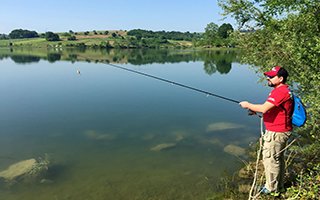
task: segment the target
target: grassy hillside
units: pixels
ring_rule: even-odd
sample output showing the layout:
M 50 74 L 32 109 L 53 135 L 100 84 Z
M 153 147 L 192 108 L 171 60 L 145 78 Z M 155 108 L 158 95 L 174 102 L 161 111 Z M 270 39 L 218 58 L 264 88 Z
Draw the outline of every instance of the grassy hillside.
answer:
M 47 41 L 44 37 L 24 39 L 20 39 L 0 40 L 0 47 L 22 47 L 45 48 L 54 48 L 77 47 L 100 48 L 166 48 L 184 48 L 192 46 L 192 42 L 188 41 L 163 40 L 159 40 L 158 38 L 137 38 L 133 36 L 128 36 L 127 31 L 113 30 L 107 31 L 98 31 L 70 33 L 56 33 L 60 36 L 60 41 Z M 68 40 L 71 36 L 75 36 L 75 40 Z M 43 36 L 45 34 L 39 34 Z

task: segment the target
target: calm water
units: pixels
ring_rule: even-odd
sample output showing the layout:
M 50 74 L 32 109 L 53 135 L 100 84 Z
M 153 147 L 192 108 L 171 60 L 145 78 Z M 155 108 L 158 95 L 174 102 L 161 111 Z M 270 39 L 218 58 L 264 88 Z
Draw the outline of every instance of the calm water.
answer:
M 242 164 L 236 156 L 226 152 L 225 147 L 231 144 L 245 148 L 259 136 L 259 120 L 255 117 L 248 117 L 246 112 L 236 104 L 152 79 L 114 68 L 99 62 L 103 60 L 131 69 L 172 80 L 238 100 L 249 100 L 262 103 L 269 89 L 257 82 L 259 76 L 247 66 L 237 63 L 237 52 L 224 52 L 208 51 L 204 52 L 182 51 L 124 51 L 94 52 L 60 51 L 50 52 L 14 50 L 0 50 L 0 171 L 21 160 L 49 156 L 51 162 L 48 171 L 45 175 L 46 182 L 16 183 L 9 185 L 2 182 L 0 186 L 0 199 L 13 200 L 24 199 L 69 200 L 90 199 L 94 200 L 113 199 L 183 199 L 202 200 L 213 196 L 217 191 L 217 185 L 222 177 L 237 170 Z M 160 144 L 171 144 L 173 147 L 157 151 L 151 149 Z

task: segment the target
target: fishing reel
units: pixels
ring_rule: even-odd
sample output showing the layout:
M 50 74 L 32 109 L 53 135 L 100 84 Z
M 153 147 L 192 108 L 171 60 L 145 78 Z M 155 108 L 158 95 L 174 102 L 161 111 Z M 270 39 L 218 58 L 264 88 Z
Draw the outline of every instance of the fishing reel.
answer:
M 256 112 L 249 109 L 248 110 L 248 115 L 250 116 L 258 114 Z

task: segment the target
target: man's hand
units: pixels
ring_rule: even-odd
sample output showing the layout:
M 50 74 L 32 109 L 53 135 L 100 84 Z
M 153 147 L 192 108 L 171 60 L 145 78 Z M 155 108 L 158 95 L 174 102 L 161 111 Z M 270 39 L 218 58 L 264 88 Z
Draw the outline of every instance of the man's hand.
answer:
M 238 104 L 243 108 L 248 109 L 249 109 L 249 105 L 250 103 L 246 101 L 243 101 Z

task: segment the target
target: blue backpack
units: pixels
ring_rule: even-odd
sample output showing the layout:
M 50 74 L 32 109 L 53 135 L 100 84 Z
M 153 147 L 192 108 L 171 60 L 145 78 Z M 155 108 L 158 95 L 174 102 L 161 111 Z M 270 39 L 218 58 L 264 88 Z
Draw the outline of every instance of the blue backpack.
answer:
M 293 96 L 294 108 L 292 118 L 292 124 L 298 127 L 302 127 L 305 123 L 307 119 L 307 113 L 305 107 L 300 98 L 294 95 L 291 96 Z

